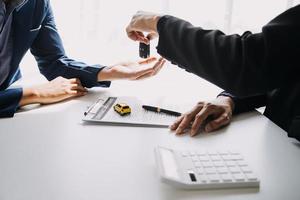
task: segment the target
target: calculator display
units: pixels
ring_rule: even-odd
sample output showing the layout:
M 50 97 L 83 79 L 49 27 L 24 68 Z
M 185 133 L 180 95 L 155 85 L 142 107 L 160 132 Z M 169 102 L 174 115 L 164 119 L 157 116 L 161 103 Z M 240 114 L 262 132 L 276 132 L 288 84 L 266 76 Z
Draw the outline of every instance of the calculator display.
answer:
M 175 179 L 179 179 L 179 175 L 177 169 L 177 165 L 173 152 L 167 149 L 166 149 L 160 148 L 161 156 L 164 168 L 164 173 L 165 171 L 166 176 Z

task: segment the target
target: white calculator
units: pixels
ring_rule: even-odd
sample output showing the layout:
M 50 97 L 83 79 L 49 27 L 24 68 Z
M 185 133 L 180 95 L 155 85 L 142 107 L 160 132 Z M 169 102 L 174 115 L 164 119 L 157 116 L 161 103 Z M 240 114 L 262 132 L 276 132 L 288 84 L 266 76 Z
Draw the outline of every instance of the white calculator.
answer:
M 155 152 L 156 162 L 158 167 L 161 180 L 166 183 L 179 188 L 188 189 L 209 189 L 230 188 L 253 187 L 259 187 L 260 182 L 258 178 L 240 153 L 233 151 L 178 151 L 162 147 L 156 147 Z

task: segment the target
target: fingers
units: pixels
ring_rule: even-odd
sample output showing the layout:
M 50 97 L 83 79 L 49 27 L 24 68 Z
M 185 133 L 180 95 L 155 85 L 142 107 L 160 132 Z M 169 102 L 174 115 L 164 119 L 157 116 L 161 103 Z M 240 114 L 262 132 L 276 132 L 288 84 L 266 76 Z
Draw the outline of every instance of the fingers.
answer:
M 152 74 L 153 77 L 155 75 L 158 74 L 158 72 L 162 69 L 166 62 L 167 61 L 163 59 L 160 65 L 159 65 L 155 68 L 153 73 Z
M 141 80 L 155 75 L 161 70 L 164 65 L 166 61 L 167 60 L 165 60 L 162 58 L 160 58 L 158 62 L 151 68 L 150 69 L 152 70 L 147 71 L 149 72 L 144 73 L 139 76 L 136 77 L 135 80 Z
M 135 80 L 141 80 L 151 77 L 153 73 L 152 71 L 149 72 L 144 74 L 134 79 Z
M 177 135 L 184 133 L 184 130 L 191 126 L 191 133 L 190 131 L 191 136 L 196 136 L 202 126 L 205 132 L 211 132 L 229 124 L 232 118 L 232 106 L 230 101 L 224 101 L 224 99 L 217 98 L 216 100 L 208 102 L 200 102 L 189 112 L 183 115 L 176 120 L 170 128 L 171 130 L 175 131 Z
M 148 67 L 144 69 L 142 69 L 135 74 L 134 80 L 137 80 L 142 78 L 146 76 L 151 76 L 151 75 L 157 67 L 158 67 L 162 64 L 163 60 L 164 59 L 159 59 L 153 67 Z
M 202 109 L 202 105 L 201 104 L 197 104 L 197 105 L 193 110 L 182 116 L 183 117 L 179 124 L 179 122 L 177 121 L 173 124 L 173 128 L 174 130 L 177 125 L 177 127 L 175 131 L 176 135 L 178 135 L 183 134 L 186 129 L 190 127 L 191 122 L 193 121 L 196 114 Z
M 77 78 L 73 78 L 69 79 L 70 84 L 71 83 L 74 83 L 81 84 L 81 81 Z
M 87 92 L 87 89 L 82 86 L 83 85 L 77 84 L 71 84 L 70 87 L 71 90 L 74 90 L 83 92 Z
M 206 132 L 210 132 L 228 124 L 229 124 L 232 116 L 231 112 L 227 107 L 227 106 L 210 103 L 200 102 L 189 112 L 183 115 L 176 120 L 170 127 L 171 131 L 175 131 L 176 135 L 179 135 L 184 133 L 187 128 L 191 127 L 191 133 L 190 131 L 191 136 L 196 136 L 199 131 L 202 125 L 206 125 L 205 126 L 204 128 Z
M 161 15 L 159 14 L 151 13 L 147 12 L 139 11 L 132 17 L 131 21 L 127 27 L 126 30 L 128 37 L 133 40 L 136 41 L 142 42 L 149 45 L 150 39 L 154 38 L 157 34 L 157 24 L 159 20 Z M 146 32 L 149 33 L 149 37 L 145 37 L 142 32 Z
M 149 44 L 150 42 L 148 38 L 144 36 L 144 34 L 142 32 L 136 31 L 131 30 L 131 28 L 129 25 L 126 29 L 127 35 L 130 39 L 134 41 L 138 41 L 146 44 Z
M 137 39 L 137 41 L 144 43 L 148 45 L 150 42 L 150 40 L 146 37 L 145 37 L 143 33 L 138 31 L 134 31 L 134 33 Z
M 88 90 L 82 86 L 81 81 L 77 78 L 73 78 L 68 80 L 69 81 L 67 92 L 70 94 L 77 96 L 85 95 L 86 94 Z
M 171 130 L 174 131 L 176 130 L 179 125 L 182 121 L 184 117 L 183 115 L 178 118 L 176 120 L 170 127 Z
M 83 96 L 87 94 L 87 92 L 77 91 L 79 90 L 72 90 L 70 89 L 66 91 L 68 92 L 64 95 L 68 95 L 66 96 L 72 97 Z
M 146 38 L 150 40 L 152 40 L 158 37 L 159 35 L 157 33 L 153 32 L 151 33 L 149 33 Z
M 190 127 L 190 124 L 194 117 L 193 114 L 187 114 L 189 115 L 185 115 L 175 131 L 176 136 L 177 135 L 180 135 L 184 133 L 186 129 Z
M 138 64 L 143 65 L 151 63 L 157 60 L 157 58 L 155 57 L 150 57 L 148 58 L 138 62 Z
M 215 107 L 209 104 L 210 105 L 205 105 L 203 108 L 195 117 L 193 124 L 192 123 L 191 133 L 190 133 L 192 137 L 196 135 L 199 131 L 200 128 L 203 123 L 208 121 L 210 116 L 214 114 L 216 114 L 217 111 Z
M 193 115 L 199 112 L 202 108 L 202 107 L 201 103 L 199 103 L 189 112 L 184 114 L 177 119 L 170 127 L 170 128 L 172 131 L 176 131 L 179 127 L 182 122 L 187 115 Z
M 205 127 L 205 131 L 207 132 L 211 132 L 220 128 L 229 124 L 232 118 L 231 117 L 228 113 L 225 113 L 218 118 L 208 123 Z

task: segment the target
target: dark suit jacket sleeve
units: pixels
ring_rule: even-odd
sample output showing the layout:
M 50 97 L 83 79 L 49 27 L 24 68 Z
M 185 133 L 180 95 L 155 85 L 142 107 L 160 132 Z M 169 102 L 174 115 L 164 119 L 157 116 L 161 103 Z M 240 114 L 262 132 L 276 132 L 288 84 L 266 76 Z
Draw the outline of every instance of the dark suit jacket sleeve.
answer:
M 226 96 L 232 98 L 232 99 L 234 103 L 234 109 L 233 114 L 238 114 L 254 110 L 254 109 L 266 106 L 267 100 L 267 96 L 266 94 L 262 95 L 251 96 L 242 98 L 237 97 L 225 91 L 224 91 L 217 96 Z
M 0 118 L 9 117 L 13 117 L 15 113 L 19 106 L 19 102 L 22 96 L 22 92 L 23 93 L 21 88 L 18 88 L 14 89 L 9 89 L 1 91 L 0 92 Z
M 41 29 L 31 47 L 31 52 L 35 57 L 37 61 L 40 71 L 49 81 L 59 76 L 62 76 L 66 78 L 79 78 L 85 87 L 90 87 L 99 86 L 108 87 L 110 84 L 110 82 L 97 82 L 97 75 L 99 71 L 103 69 L 103 66 L 97 65 L 90 65 L 70 59 L 66 56 L 61 39 L 56 28 L 51 6 L 47 0 L 46 13 L 45 17 L 42 23 Z
M 218 30 L 205 30 L 199 27 L 195 27 L 191 24 L 183 20 L 170 16 L 163 16 L 159 21 L 157 27 L 159 34 L 159 42 L 157 48 L 159 54 L 188 71 L 193 73 L 213 83 L 236 96 L 251 96 L 260 94 L 264 94 L 272 89 L 277 88 L 289 79 L 293 79 L 297 80 L 298 76 L 296 72 L 299 71 L 300 61 L 299 57 L 300 53 L 300 30 L 299 26 L 300 12 L 300 5 L 283 13 L 264 26 L 261 33 L 253 34 L 247 31 L 242 35 L 226 35 Z

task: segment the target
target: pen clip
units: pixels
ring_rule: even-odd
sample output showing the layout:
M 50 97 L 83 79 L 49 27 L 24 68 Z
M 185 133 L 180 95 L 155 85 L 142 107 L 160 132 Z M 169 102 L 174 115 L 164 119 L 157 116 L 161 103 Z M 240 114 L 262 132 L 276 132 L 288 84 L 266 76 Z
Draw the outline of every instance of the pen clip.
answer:
M 103 103 L 104 99 L 99 98 L 95 103 L 88 107 L 87 111 L 84 112 L 84 116 L 88 115 L 95 106 L 101 101 L 102 101 Z

